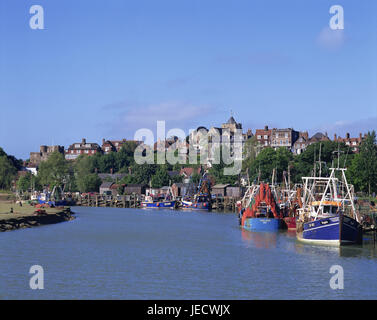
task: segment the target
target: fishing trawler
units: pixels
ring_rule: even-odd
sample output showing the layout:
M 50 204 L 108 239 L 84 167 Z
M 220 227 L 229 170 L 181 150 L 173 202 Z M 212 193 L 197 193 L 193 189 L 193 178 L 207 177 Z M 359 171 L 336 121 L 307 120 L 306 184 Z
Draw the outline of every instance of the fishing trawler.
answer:
M 160 197 L 155 199 L 150 195 L 146 196 L 145 201 L 141 201 L 141 208 L 169 208 L 173 209 L 175 208 L 177 203 L 174 197 L 170 185 L 167 193 L 164 197 Z
M 245 229 L 253 231 L 277 231 L 277 230 L 285 227 L 282 214 L 280 211 L 275 199 L 276 195 L 276 190 L 268 184 L 262 182 L 259 184 L 254 184 L 248 187 L 246 192 L 242 200 L 237 205 L 239 209 L 239 221 L 241 226 Z
M 303 177 L 304 186 L 303 189 L 303 207 L 299 209 L 299 217 L 296 230 L 298 240 L 309 243 L 340 246 L 347 244 L 362 244 L 362 229 L 359 215 L 355 208 L 354 199 L 353 186 L 348 184 L 345 173 L 346 168 L 337 168 L 330 168 L 331 172 L 329 177 Z
M 199 183 L 198 187 L 198 191 L 194 196 L 192 200 L 190 199 L 183 199 L 181 208 L 184 209 L 205 210 L 211 210 L 212 206 L 211 205 L 210 182 L 210 181 L 207 177 L 207 173 L 204 173 Z

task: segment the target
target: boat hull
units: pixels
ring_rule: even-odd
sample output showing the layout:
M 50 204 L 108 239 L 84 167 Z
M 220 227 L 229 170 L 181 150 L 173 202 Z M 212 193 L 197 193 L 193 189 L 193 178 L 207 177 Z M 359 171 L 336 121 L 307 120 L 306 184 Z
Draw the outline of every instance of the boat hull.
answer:
M 244 223 L 243 228 L 247 230 L 256 231 L 276 231 L 282 228 L 284 223 L 281 219 L 271 218 L 247 218 Z
M 351 244 L 362 244 L 362 229 L 359 223 L 354 219 L 347 216 L 342 216 L 334 217 L 324 218 L 309 222 L 303 223 L 303 231 L 298 234 L 298 238 L 300 241 L 320 244 L 337 246 Z
M 182 201 L 182 209 L 202 210 L 210 210 L 211 208 L 209 202 L 200 202 L 196 203 L 194 202 L 192 203 L 188 201 Z
M 142 202 L 141 205 L 142 208 L 175 208 L 176 203 L 175 199 L 174 201 L 170 201 L 152 202 Z

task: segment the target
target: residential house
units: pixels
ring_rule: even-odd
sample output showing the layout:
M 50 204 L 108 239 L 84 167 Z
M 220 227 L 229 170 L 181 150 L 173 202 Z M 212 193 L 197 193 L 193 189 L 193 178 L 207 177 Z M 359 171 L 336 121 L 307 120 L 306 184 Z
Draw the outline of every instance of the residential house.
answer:
M 341 138 L 341 137 L 334 134 L 334 141 L 338 142 L 342 142 L 349 146 L 350 150 L 351 150 L 356 153 L 359 152 L 359 148 L 363 140 L 366 137 L 366 133 L 364 136 L 364 138 L 363 137 L 361 132 L 359 135 L 359 137 L 353 137 L 351 138 L 349 133 L 346 133 L 346 137 L 345 138 Z
M 293 144 L 292 150 L 294 154 L 300 154 L 305 150 L 308 145 L 309 142 L 308 133 L 307 131 L 303 132 L 299 132 L 299 134 L 298 138 Z
M 85 138 L 83 138 L 81 142 L 82 143 L 75 143 L 69 146 L 69 147 L 65 152 L 65 158 L 68 160 L 74 160 L 81 155 L 93 155 L 97 153 L 101 153 L 102 151 L 101 147 L 96 143 L 87 143 Z
M 312 136 L 309 140 L 308 145 L 319 142 L 324 141 L 330 141 L 329 136 L 328 138 L 327 132 L 324 134 L 320 132 L 317 132 L 316 134 Z
M 191 180 L 192 176 L 196 173 L 196 174 L 200 174 L 201 173 L 201 169 L 200 167 L 196 168 L 189 167 L 185 167 L 180 170 L 180 175 L 184 176 L 183 177 L 183 181 L 184 183 L 188 183 L 192 181 Z
M 258 149 L 258 153 L 264 148 L 272 146 L 271 145 L 271 140 L 272 130 L 268 128 L 267 124 L 264 128 L 265 129 L 256 129 L 255 135 L 256 137 Z
M 299 132 L 296 131 L 291 128 L 281 129 L 279 129 L 275 128 L 271 130 L 271 137 L 270 135 L 271 143 L 271 148 L 272 146 L 275 150 L 278 148 L 283 147 L 289 150 L 290 151 L 292 151 L 293 144 L 295 143 L 299 136 Z

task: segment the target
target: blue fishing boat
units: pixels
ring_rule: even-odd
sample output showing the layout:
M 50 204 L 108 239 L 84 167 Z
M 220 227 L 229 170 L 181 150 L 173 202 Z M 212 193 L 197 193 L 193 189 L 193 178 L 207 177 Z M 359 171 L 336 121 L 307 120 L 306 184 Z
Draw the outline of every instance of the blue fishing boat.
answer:
M 181 202 L 181 208 L 183 209 L 200 210 L 211 210 L 212 207 L 211 202 L 210 185 L 210 181 L 208 178 L 206 173 L 205 172 L 200 180 L 197 190 L 198 189 L 197 193 L 194 195 L 193 199 L 188 198 L 190 199 L 184 198 Z
M 154 199 L 151 195 L 146 196 L 145 201 L 141 201 L 141 208 L 169 208 L 173 209 L 176 207 L 177 201 L 174 199 L 172 191 L 170 185 L 167 193 L 165 197 L 159 197 Z
M 354 203 L 353 186 L 348 184 L 345 174 L 346 169 L 335 168 L 331 168 L 331 172 L 330 177 L 303 177 L 304 185 L 304 197 L 303 206 L 299 211 L 299 219 L 297 223 L 297 237 L 300 241 L 314 244 L 318 244 L 339 246 L 349 244 L 362 244 L 362 227 L 360 223 L 359 215 L 355 208 Z M 336 176 L 337 172 L 340 177 Z

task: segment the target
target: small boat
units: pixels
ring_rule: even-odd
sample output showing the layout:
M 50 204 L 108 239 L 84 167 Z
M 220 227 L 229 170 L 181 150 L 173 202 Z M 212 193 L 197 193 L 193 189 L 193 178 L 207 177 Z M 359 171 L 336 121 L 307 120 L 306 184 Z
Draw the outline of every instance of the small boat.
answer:
M 190 199 L 186 200 L 182 200 L 182 209 L 193 209 L 206 210 L 210 210 L 211 208 L 211 203 L 210 203 L 208 195 L 204 194 L 197 194 L 193 197 L 195 198 L 191 201 Z
M 58 192 L 56 187 L 54 187 L 52 192 L 45 191 L 45 192 L 35 194 L 31 196 L 31 200 L 37 200 L 39 204 L 44 204 L 48 205 L 52 207 L 64 206 L 67 205 L 67 201 L 62 197 L 58 196 Z M 60 191 L 59 194 L 62 195 L 64 194 L 60 187 L 59 186 Z M 60 200 L 56 199 L 60 198 Z
M 297 222 L 297 237 L 299 241 L 310 243 L 339 246 L 349 244 L 362 244 L 362 228 L 359 215 L 355 208 L 354 199 L 353 186 L 347 183 L 345 172 L 346 168 L 330 168 L 331 172 L 330 177 L 303 177 L 304 185 L 304 192 L 303 207 L 299 209 L 299 218 Z
M 154 199 L 150 196 L 146 196 L 146 201 L 141 202 L 141 207 L 144 208 L 175 208 L 176 204 L 176 200 L 174 200 L 168 201 L 163 199 L 161 200 L 152 200 Z

